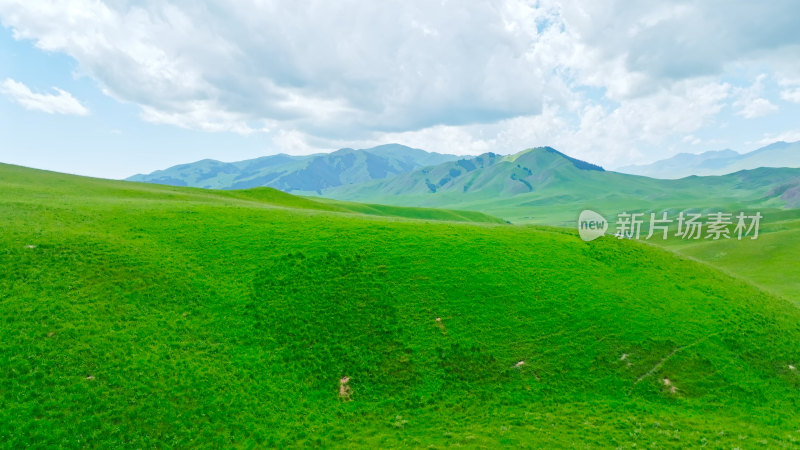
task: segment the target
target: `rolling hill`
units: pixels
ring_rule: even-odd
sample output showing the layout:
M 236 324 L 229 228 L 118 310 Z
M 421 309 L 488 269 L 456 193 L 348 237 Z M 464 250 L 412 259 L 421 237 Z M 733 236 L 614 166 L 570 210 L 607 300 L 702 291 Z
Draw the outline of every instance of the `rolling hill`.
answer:
M 504 157 L 494 154 L 481 155 L 472 159 L 455 161 L 421 169 L 387 179 L 337 187 L 323 191 L 322 195 L 332 198 L 409 206 L 443 207 L 483 212 L 512 221 L 565 226 L 573 226 L 578 213 L 584 209 L 592 209 L 609 215 L 624 211 L 649 209 L 670 210 L 771 207 L 776 208 L 800 206 L 800 169 L 763 168 L 738 172 L 724 176 L 690 177 L 678 180 L 663 180 L 606 171 L 600 167 L 572 158 L 548 147 L 530 149 Z
M 573 228 L 579 212 L 588 209 L 601 212 L 611 224 L 610 234 L 614 233 L 616 214 L 624 212 L 660 213 L 667 210 L 673 219 L 680 211 L 715 212 L 761 211 L 765 217 L 762 234 L 757 241 L 691 241 L 676 239 L 650 241 L 681 255 L 697 259 L 757 285 L 796 304 L 800 304 L 800 271 L 793 261 L 800 248 L 800 241 L 795 237 L 800 224 L 796 219 L 800 205 L 800 169 L 768 168 L 741 171 L 723 176 L 689 177 L 677 180 L 662 180 L 604 171 L 595 166 L 586 166 L 548 148 L 526 150 L 512 157 L 490 157 L 491 169 L 477 168 L 451 180 L 447 177 L 460 162 L 448 163 L 381 181 L 334 189 L 325 194 L 356 200 L 409 205 L 421 205 L 481 211 L 516 222 L 529 222 Z M 446 183 L 434 183 L 434 189 L 425 190 L 430 180 L 446 180 Z M 476 179 L 478 189 L 463 189 Z
M 748 153 L 741 154 L 731 150 L 711 151 L 698 154 L 681 153 L 670 158 L 645 165 L 633 165 L 618 168 L 619 172 L 665 179 L 675 179 L 695 175 L 723 175 L 743 170 L 755 169 L 762 167 L 779 167 L 800 168 L 800 142 L 789 143 L 783 142 L 777 142 Z
M 760 211 L 765 218 L 757 240 L 702 240 L 698 241 L 675 239 L 653 242 L 682 255 L 703 261 L 715 267 L 753 283 L 763 289 L 800 305 L 800 266 L 797 261 L 797 256 L 800 252 L 800 209 L 780 210 L 767 210 Z
M 403 173 L 422 167 L 456 159 L 456 156 L 432 153 L 395 144 L 388 144 L 364 150 L 343 149 L 327 154 L 318 154 L 306 156 L 274 155 L 244 161 L 229 163 L 206 159 L 193 163 L 180 165 L 146 175 L 142 174 L 131 176 L 128 180 L 179 186 L 187 186 L 220 189 L 243 189 L 263 186 L 276 188 L 288 192 L 299 191 L 316 192 L 343 184 L 349 184 L 384 178 Z
M 0 165 L 0 345 L 0 435 L 8 447 L 323 446 L 327 447 L 530 446 L 791 447 L 800 439 L 800 326 L 800 308 L 708 266 L 641 243 L 604 238 L 585 244 L 570 230 L 476 222 L 429 221 L 358 213 L 372 207 L 299 198 L 267 189 L 225 192 L 93 179 Z M 338 397 L 342 377 L 350 378 L 346 398 Z M 394 214 L 413 217 L 419 211 L 396 208 Z

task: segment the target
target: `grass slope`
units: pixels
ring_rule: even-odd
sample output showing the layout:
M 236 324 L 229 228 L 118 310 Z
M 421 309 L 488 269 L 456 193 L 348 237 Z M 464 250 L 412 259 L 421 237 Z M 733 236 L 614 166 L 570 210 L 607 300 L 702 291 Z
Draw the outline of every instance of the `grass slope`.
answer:
M 649 246 L 607 238 L 584 244 L 571 232 L 538 227 L 420 221 L 328 211 L 282 195 L 273 207 L 264 200 L 272 191 L 225 196 L 189 189 L 106 181 L 0 166 L 0 380 L 0 436 L 4 446 L 364 446 L 639 446 L 792 447 L 800 436 L 800 375 L 788 365 L 800 366 L 800 309 L 708 267 Z M 352 402 L 337 399 L 338 379 L 351 376 Z
M 0 163 L 0 184 L 5 198 L 13 199 L 17 193 L 23 193 L 28 186 L 36 184 L 41 198 L 52 201 L 67 192 L 74 196 L 102 197 L 109 191 L 145 201 L 159 201 L 163 200 L 205 203 L 224 203 L 243 207 L 288 208 L 300 210 L 322 211 L 393 217 L 399 218 L 496 223 L 506 223 L 502 220 L 479 212 L 469 212 L 439 209 L 360 204 L 352 202 L 336 201 L 320 198 L 308 198 L 292 195 L 273 188 L 261 187 L 242 190 L 212 190 L 143 183 L 124 183 L 108 180 L 79 177 L 9 165 Z
M 797 258 L 800 253 L 800 210 L 763 210 L 764 220 L 757 239 L 729 240 L 705 240 L 695 241 L 691 240 L 671 239 L 664 241 L 653 241 L 681 254 L 703 261 L 747 280 L 766 290 L 800 305 L 800 265 Z

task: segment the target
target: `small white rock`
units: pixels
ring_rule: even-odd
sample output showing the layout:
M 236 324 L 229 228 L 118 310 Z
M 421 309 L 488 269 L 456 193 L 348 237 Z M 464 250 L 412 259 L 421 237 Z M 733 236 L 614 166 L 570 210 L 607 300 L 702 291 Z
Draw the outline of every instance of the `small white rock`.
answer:
M 525 361 L 523 360 L 518 361 L 515 365 L 515 367 L 520 367 L 524 365 L 525 363 Z

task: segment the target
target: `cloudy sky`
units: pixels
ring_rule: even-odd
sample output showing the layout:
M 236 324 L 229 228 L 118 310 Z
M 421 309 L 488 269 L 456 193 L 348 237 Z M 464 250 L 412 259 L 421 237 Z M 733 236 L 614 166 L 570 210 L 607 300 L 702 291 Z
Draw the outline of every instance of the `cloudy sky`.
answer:
M 645 163 L 679 153 L 728 148 L 746 152 L 776 140 L 800 141 L 800 16 L 796 0 L 744 1 L 726 0 L 684 1 L 509 0 L 297 1 L 260 0 L 180 1 L 74 0 L 70 1 L 0 0 L 0 161 L 79 174 L 118 178 L 205 158 L 233 161 L 277 153 L 303 154 L 396 142 L 433 151 L 462 154 L 511 153 L 533 146 L 550 145 L 566 153 L 612 168 L 633 163 Z

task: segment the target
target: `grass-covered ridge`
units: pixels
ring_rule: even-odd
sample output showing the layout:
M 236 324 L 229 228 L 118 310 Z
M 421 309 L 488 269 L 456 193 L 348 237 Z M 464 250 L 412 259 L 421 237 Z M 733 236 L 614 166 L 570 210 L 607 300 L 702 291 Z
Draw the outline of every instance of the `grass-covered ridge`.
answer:
M 338 203 L 319 203 L 267 191 L 225 194 L 191 189 L 87 179 L 0 165 L 0 432 L 6 446 L 304 446 L 592 445 L 615 446 L 791 446 L 800 435 L 800 375 L 788 366 L 800 367 L 800 309 L 708 267 L 638 243 L 605 238 L 585 244 L 571 231 L 520 226 L 423 221 L 357 214 Z M 340 377 L 351 377 L 352 401 L 340 402 L 337 391 Z
M 748 238 L 741 240 L 688 240 L 674 239 L 653 242 L 662 245 L 683 255 L 698 259 L 730 273 L 740 276 L 767 291 L 800 305 L 800 265 L 797 258 L 800 253 L 800 209 L 780 210 L 767 210 L 762 211 L 764 217 L 758 238 L 754 240 Z
M 494 223 L 507 223 L 501 219 L 478 212 L 441 209 L 376 205 L 295 196 L 273 188 L 259 187 L 241 190 L 211 190 L 198 188 L 176 187 L 165 185 L 137 183 L 121 183 L 117 181 L 80 177 L 52 172 L 32 169 L 0 163 L 0 187 L 7 198 L 14 199 L 17 192 L 24 193 L 33 185 L 37 186 L 37 198 L 71 197 L 79 202 L 84 196 L 103 197 L 109 192 L 113 192 L 112 196 L 106 199 L 113 202 L 134 200 L 151 201 L 182 201 L 188 204 L 196 203 L 223 204 L 230 206 L 275 208 L 290 208 L 296 210 L 323 211 L 334 213 L 350 213 L 401 218 Z

